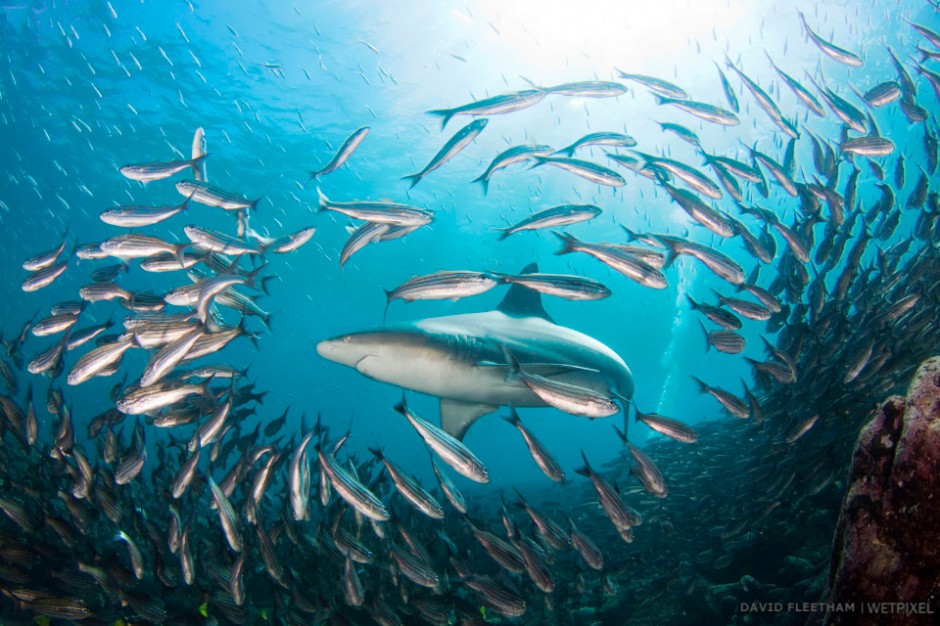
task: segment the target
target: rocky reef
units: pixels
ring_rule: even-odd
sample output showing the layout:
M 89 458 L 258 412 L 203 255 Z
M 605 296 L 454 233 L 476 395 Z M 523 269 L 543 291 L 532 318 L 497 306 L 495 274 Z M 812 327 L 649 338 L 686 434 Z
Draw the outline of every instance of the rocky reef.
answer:
M 936 598 L 940 581 L 940 356 L 924 361 L 917 372 L 905 397 L 893 396 L 885 401 L 859 435 L 834 541 L 828 602 L 838 606 L 855 605 L 851 611 L 832 610 L 827 614 L 825 624 L 832 625 L 867 623 L 916 625 L 937 623 L 940 618 L 940 603 Z

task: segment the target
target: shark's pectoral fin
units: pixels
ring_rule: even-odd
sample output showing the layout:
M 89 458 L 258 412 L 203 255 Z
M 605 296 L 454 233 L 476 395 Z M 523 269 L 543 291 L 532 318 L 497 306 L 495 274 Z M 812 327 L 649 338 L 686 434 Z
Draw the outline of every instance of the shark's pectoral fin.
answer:
M 381 359 L 378 357 L 367 355 L 358 361 L 355 365 L 355 369 L 364 376 L 375 379 L 376 377 L 376 369 L 381 363 Z
M 452 399 L 442 398 L 440 403 L 441 426 L 444 431 L 458 439 L 462 439 L 470 427 L 477 419 L 498 409 L 498 407 L 492 405 L 464 402 Z

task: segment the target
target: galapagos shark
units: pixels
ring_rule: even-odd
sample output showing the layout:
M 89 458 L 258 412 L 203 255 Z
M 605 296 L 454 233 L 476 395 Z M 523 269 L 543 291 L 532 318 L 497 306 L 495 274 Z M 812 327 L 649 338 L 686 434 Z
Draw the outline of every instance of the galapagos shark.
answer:
M 526 372 L 590 389 L 614 399 L 630 402 L 634 389 L 633 376 L 623 359 L 603 343 L 578 331 L 556 324 L 543 308 L 539 293 L 514 284 L 497 308 L 493 311 L 423 319 L 340 336 L 319 342 L 316 348 L 319 356 L 354 369 L 369 378 L 440 398 L 441 428 L 461 440 L 476 420 L 501 406 L 528 407 L 548 407 L 512 371 L 506 355 L 511 354 Z M 534 262 L 522 270 L 521 274 L 538 272 Z

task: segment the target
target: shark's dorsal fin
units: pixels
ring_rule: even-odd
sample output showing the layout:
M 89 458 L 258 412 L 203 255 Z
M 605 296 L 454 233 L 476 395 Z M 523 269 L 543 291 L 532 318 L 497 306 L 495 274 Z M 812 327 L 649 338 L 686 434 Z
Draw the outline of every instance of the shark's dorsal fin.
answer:
M 470 426 L 479 418 L 498 409 L 498 406 L 465 402 L 441 397 L 440 404 L 441 426 L 443 430 L 458 440 L 462 440 Z
M 513 284 L 510 288 L 496 309 L 506 314 L 517 317 L 539 317 L 553 323 L 554 321 L 543 308 L 540 293 L 522 286 Z M 538 273 L 538 264 L 533 262 L 522 269 L 519 275 Z

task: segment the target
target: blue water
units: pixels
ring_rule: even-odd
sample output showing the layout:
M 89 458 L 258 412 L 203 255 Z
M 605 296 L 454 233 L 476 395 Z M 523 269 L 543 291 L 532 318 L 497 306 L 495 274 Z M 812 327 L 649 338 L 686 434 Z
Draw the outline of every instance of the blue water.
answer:
M 318 357 L 313 346 L 324 338 L 381 324 L 386 289 L 438 268 L 515 271 L 533 260 L 548 272 L 569 272 L 598 279 L 614 289 L 613 298 L 576 304 L 546 297 L 545 306 L 557 321 L 602 340 L 624 358 L 636 378 L 636 406 L 687 421 L 729 419 L 711 398 L 700 396 L 690 374 L 739 393 L 753 377 L 742 358 L 706 350 L 698 315 L 689 309 L 685 295 L 714 302 L 710 289 L 731 290 L 701 264 L 685 257 L 665 272 L 670 286 L 659 292 L 639 286 L 584 255 L 554 256 L 559 244 L 549 232 L 521 233 L 501 242 L 494 230 L 538 210 L 566 202 L 592 202 L 604 209 L 602 217 L 570 229 L 584 240 L 624 242 L 621 224 L 633 230 L 684 234 L 736 257 L 748 272 L 755 264 L 736 239 L 721 242 L 696 225 L 650 181 L 623 170 L 628 185 L 611 191 L 549 167 L 531 170 L 518 165 L 495 174 L 488 195 L 471 182 L 499 151 L 521 142 L 565 146 L 587 132 L 609 130 L 633 134 L 642 150 L 700 165 L 699 155 L 651 121 L 675 121 L 695 130 L 709 152 L 744 158 L 743 142 L 782 160 L 782 135 L 732 76 L 742 107 L 740 127 L 713 126 L 667 107 L 657 107 L 647 89 L 631 83 L 629 93 L 609 100 L 550 97 L 528 110 L 490 118 L 488 127 L 470 147 L 410 191 L 402 176 L 419 170 L 467 118 L 457 118 L 441 133 L 438 119 L 424 112 L 527 87 L 616 77 L 613 68 L 662 77 L 682 85 L 693 98 L 726 107 L 714 65 L 727 54 L 806 130 L 837 143 L 840 129 L 833 116 L 813 118 L 779 82 L 763 52 L 800 80 L 821 70 L 828 85 L 847 98 L 895 75 L 882 42 L 908 55 L 919 38 L 900 17 L 937 26 L 936 12 L 926 2 L 820 3 L 673 0 L 651 3 L 599 3 L 587 8 L 559 2 L 198 2 L 3 2 L 0 17 L 0 143 L 2 147 L 0 313 L 5 338 L 16 333 L 23 322 L 61 300 L 74 299 L 97 262 L 76 262 L 51 288 L 24 295 L 19 261 L 57 244 L 66 228 L 72 241 L 99 241 L 120 232 L 98 221 L 97 214 L 115 204 L 169 204 L 181 201 L 170 180 L 141 185 L 117 173 L 123 163 L 185 158 L 197 126 L 206 130 L 210 182 L 261 201 L 250 225 L 275 235 L 315 225 L 314 240 L 295 254 L 271 259 L 270 271 L 280 277 L 260 304 L 274 313 L 272 333 L 263 333 L 258 351 L 241 339 L 212 361 L 250 367 L 250 379 L 269 393 L 257 416 L 265 423 L 290 406 L 292 435 L 319 411 L 336 434 L 353 425 L 352 452 L 380 443 L 404 467 L 427 480 L 431 475 L 419 437 L 392 408 L 401 392 Z M 326 163 L 348 134 L 363 125 L 372 130 L 345 167 L 320 181 L 324 193 L 337 200 L 388 199 L 434 210 L 435 222 L 402 240 L 368 246 L 341 269 L 337 261 L 350 221 L 332 214 L 315 214 L 316 193 L 306 174 Z M 617 456 L 622 447 L 611 426 L 622 418 L 588 421 L 545 408 L 521 410 L 522 418 L 572 475 L 582 448 L 598 463 Z M 515 430 L 493 414 L 476 424 L 465 441 L 481 456 L 497 486 L 544 480 Z M 493 309 L 506 290 L 455 302 L 392 303 L 389 322 Z M 907 154 L 908 186 L 915 181 L 923 131 L 909 126 L 895 105 L 874 112 L 879 128 Z M 188 222 L 233 233 L 234 220 L 219 209 L 199 206 L 146 232 L 178 240 Z M 865 67 L 853 70 L 824 57 L 800 32 L 799 8 L 820 34 L 864 56 Z M 79 423 L 109 406 L 107 392 L 124 374 L 68 390 Z M 179 283 L 180 277 L 134 272 L 124 283 L 160 294 Z M 772 183 L 772 196 L 757 202 L 791 222 L 798 204 Z M 762 324 L 745 322 L 746 355 L 763 359 Z M 436 420 L 437 401 L 413 394 L 408 400 L 417 412 Z M 812 172 L 811 145 L 805 136 L 797 145 L 798 171 Z M 918 77 L 919 103 L 935 116 L 939 109 L 928 85 Z M 863 208 L 877 197 L 861 158 Z M 147 357 L 138 350 L 123 366 L 132 381 Z M 90 316 L 104 322 L 113 308 L 93 304 Z M 631 439 L 643 443 L 650 431 L 631 425 Z M 604 163 L 603 150 L 594 148 L 580 156 Z M 26 352 L 37 353 L 47 344 L 30 338 Z M 910 231 L 911 219 L 904 220 L 894 239 Z M 772 281 L 772 268 L 763 269 L 760 284 Z M 894 156 L 881 160 L 891 177 Z M 736 214 L 728 197 L 718 205 Z

